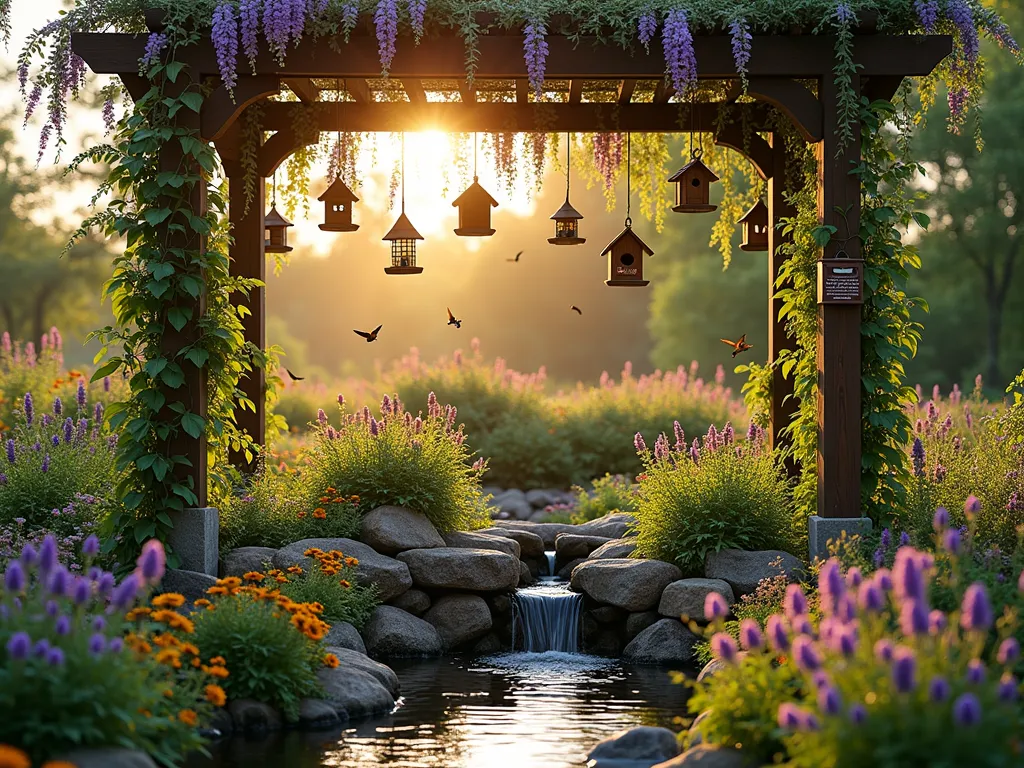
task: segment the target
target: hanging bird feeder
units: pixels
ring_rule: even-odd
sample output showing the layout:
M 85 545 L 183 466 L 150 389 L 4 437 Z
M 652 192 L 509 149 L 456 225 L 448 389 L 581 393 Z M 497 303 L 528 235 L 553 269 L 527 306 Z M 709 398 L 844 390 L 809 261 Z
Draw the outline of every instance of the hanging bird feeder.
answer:
M 325 204 L 325 221 L 318 226 L 322 231 L 337 232 L 350 232 L 358 230 L 359 225 L 352 222 L 352 206 L 360 200 L 345 183 L 338 177 L 318 199 Z
M 549 243 L 555 245 L 578 245 L 586 242 L 585 238 L 579 237 L 579 220 L 585 218 L 569 203 L 571 160 L 571 135 L 567 134 L 566 198 L 564 204 L 551 218 L 555 223 L 555 237 L 547 239 Z
M 693 150 L 691 161 L 667 180 L 671 183 L 676 184 L 676 203 L 672 210 L 681 213 L 705 213 L 715 211 L 717 206 L 710 204 L 710 184 L 720 180 L 701 160 L 702 151 L 698 148 Z
M 766 205 L 759 199 L 739 221 L 742 226 L 743 241 L 740 247 L 743 251 L 752 252 L 769 251 L 769 211 Z
M 264 249 L 266 253 L 287 253 L 294 249 L 287 244 L 287 228 L 294 226 L 277 211 L 273 204 L 271 210 L 264 216 L 265 240 L 265 245 Z
M 630 135 L 627 134 L 627 211 L 624 230 L 603 250 L 602 256 L 608 256 L 608 278 L 605 285 L 616 287 L 643 287 L 650 283 L 643 278 L 643 260 L 645 255 L 652 256 L 654 251 L 633 231 L 630 213 L 631 178 L 630 169 Z
M 424 239 L 411 223 L 405 212 L 404 179 L 404 132 L 402 136 L 401 163 L 402 195 L 401 212 L 399 217 L 391 229 L 381 240 L 391 241 L 391 266 L 384 269 L 385 273 L 391 275 L 414 274 L 422 273 L 423 268 L 416 265 L 416 241 Z
M 476 134 L 474 134 L 474 170 L 473 183 L 452 203 L 453 207 L 459 207 L 459 226 L 453 231 L 457 236 L 470 237 L 488 237 L 494 235 L 495 231 L 491 226 L 491 207 L 498 207 L 498 202 L 479 184 L 476 169 Z

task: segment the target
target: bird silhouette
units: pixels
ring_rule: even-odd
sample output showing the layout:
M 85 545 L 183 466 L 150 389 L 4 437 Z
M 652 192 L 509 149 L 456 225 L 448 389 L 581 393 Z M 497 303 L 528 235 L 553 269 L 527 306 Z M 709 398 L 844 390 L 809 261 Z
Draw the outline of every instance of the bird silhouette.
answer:
M 289 370 L 291 369 L 284 368 L 290 378 L 294 381 L 303 381 L 305 377 L 299 377 Z
M 512 262 L 518 262 L 521 256 L 524 252 L 525 251 L 521 251 L 517 253 L 515 257 L 511 259 L 507 259 L 507 261 Z
M 365 339 L 368 343 L 373 342 L 377 340 L 378 334 L 382 327 L 382 325 L 378 325 L 372 332 L 367 332 L 356 330 L 352 331 L 359 336 Z
M 455 318 L 449 307 L 447 308 L 448 318 L 448 325 L 455 325 L 457 329 L 461 329 L 462 321 Z
M 745 339 L 746 337 L 744 333 L 736 342 L 726 339 L 719 339 L 724 343 L 732 347 L 733 347 L 732 357 L 735 358 L 740 353 L 751 349 L 753 345 L 746 343 Z
M 583 314 L 581 309 L 575 305 L 571 305 L 570 309 L 581 315 Z

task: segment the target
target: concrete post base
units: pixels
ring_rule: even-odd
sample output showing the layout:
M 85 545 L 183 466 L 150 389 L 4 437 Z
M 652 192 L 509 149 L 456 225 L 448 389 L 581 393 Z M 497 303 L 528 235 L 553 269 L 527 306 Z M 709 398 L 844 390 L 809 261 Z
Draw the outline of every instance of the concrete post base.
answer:
M 219 514 L 215 507 L 185 509 L 180 512 L 169 512 L 173 525 L 168 538 L 168 543 L 180 561 L 179 569 L 203 573 L 216 577 L 218 573 L 219 551 Z
M 864 535 L 871 531 L 872 525 L 870 518 L 825 518 L 816 515 L 809 517 L 809 551 L 812 562 L 815 558 L 828 558 L 828 541 L 837 541 L 845 530 L 847 536 Z

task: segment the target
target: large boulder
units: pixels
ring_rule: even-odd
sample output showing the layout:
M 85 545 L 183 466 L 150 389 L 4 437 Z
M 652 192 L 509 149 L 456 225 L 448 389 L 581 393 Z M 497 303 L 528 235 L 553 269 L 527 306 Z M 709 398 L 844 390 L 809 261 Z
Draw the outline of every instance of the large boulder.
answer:
M 477 531 L 473 533 L 507 538 L 516 541 L 520 546 L 519 558 L 524 559 L 544 558 L 545 548 L 543 539 L 535 533 L 524 529 L 499 527 L 498 526 Z
M 623 559 L 602 559 L 598 560 L 586 560 L 572 571 L 571 584 L 572 590 L 582 592 L 598 602 L 616 606 L 631 612 L 644 611 L 656 607 L 665 587 L 681 578 L 681 571 L 675 565 L 655 560 Z
M 362 633 L 370 656 L 381 658 L 424 657 L 435 657 L 441 655 L 443 648 L 442 640 L 433 625 L 398 608 L 382 604 L 375 610 Z
M 528 519 L 533 509 L 522 490 L 517 489 L 510 489 L 496 495 L 490 504 L 499 508 L 501 513 L 511 519 L 522 520 Z
M 227 709 L 231 716 L 234 730 L 249 733 L 262 733 L 268 731 L 280 729 L 282 725 L 282 718 L 280 713 L 269 704 L 249 699 L 235 699 L 227 702 Z
M 517 520 L 494 520 L 495 527 L 511 530 L 518 530 L 530 532 L 540 537 L 543 543 L 543 550 L 554 550 L 556 536 L 561 533 L 598 533 L 592 530 L 582 531 L 578 529 L 583 527 L 564 523 L 540 523 Z M 524 558 L 528 556 L 524 550 L 523 554 Z
M 327 701 L 319 699 L 302 699 L 299 705 L 299 716 L 298 723 L 300 728 L 310 730 L 328 729 L 338 724 L 342 719 L 334 705 Z
M 373 677 L 396 699 L 400 696 L 400 684 L 396 673 L 388 666 L 372 659 L 365 655 L 346 648 L 327 645 L 324 651 L 334 653 L 338 658 L 340 663 L 338 668 L 355 668 Z
M 337 550 L 358 560 L 356 570 L 358 583 L 365 585 L 373 584 L 377 586 L 379 598 L 385 602 L 398 596 L 411 587 L 413 582 L 407 566 L 397 560 L 378 553 L 367 544 L 344 538 L 313 538 L 299 541 L 288 545 L 277 552 L 273 559 L 274 567 L 283 570 L 295 565 L 308 569 L 316 562 L 303 554 L 307 549 L 316 548 L 326 551 Z
M 618 539 L 634 535 L 633 527 L 636 523 L 636 518 L 631 514 L 619 512 L 614 512 L 576 526 L 576 533 L 588 535 L 602 536 L 611 539 Z
M 519 564 L 519 571 L 520 571 L 518 587 L 527 587 L 535 585 L 537 581 L 526 562 L 520 561 Z
M 556 535 L 555 544 L 556 555 L 559 562 L 567 562 L 574 559 L 587 558 L 593 551 L 612 540 L 605 537 L 567 533 Z
M 626 634 L 627 640 L 631 640 L 643 631 L 661 619 L 662 617 L 658 612 L 653 610 L 649 611 L 631 613 L 626 620 Z
M 520 559 L 521 551 L 520 544 L 514 539 L 508 537 L 477 532 L 455 532 L 442 535 L 445 546 L 454 548 L 485 549 L 499 551 Z
M 167 569 L 161 579 L 160 588 L 161 592 L 169 592 L 181 594 L 190 604 L 198 599 L 207 597 L 206 591 L 217 583 L 217 579 L 205 573 L 178 569 Z
M 253 547 L 240 547 L 230 551 L 224 556 L 222 566 L 222 573 L 224 577 L 242 577 L 245 573 L 254 572 L 265 572 L 272 561 L 277 550 L 272 548 L 251 546 Z
M 636 548 L 636 538 L 621 538 L 619 539 L 611 539 L 601 546 L 594 550 L 589 555 L 589 559 L 618 559 L 631 557 Z
M 741 751 L 730 747 L 724 747 L 713 745 L 700 744 L 667 761 L 657 764 L 652 768 L 752 768 L 756 763 L 745 757 Z
M 559 580 L 566 581 L 571 581 L 571 576 L 576 567 L 585 562 L 586 562 L 586 558 L 576 558 L 561 566 L 558 570 L 556 575 Z
M 670 759 L 678 755 L 680 750 L 675 733 L 665 728 L 646 726 L 639 726 L 610 736 L 598 743 L 588 754 L 588 764 L 596 768 L 619 765 L 629 760 L 638 768 Z
M 366 655 L 366 648 L 363 640 L 357 629 L 351 624 L 347 622 L 341 621 L 331 625 L 331 627 L 324 640 L 325 645 L 345 648 Z
M 390 601 L 388 604 L 401 609 L 415 616 L 420 617 L 430 608 L 431 600 L 429 596 L 424 592 L 418 589 L 412 588 Z
M 414 583 L 420 588 L 435 589 L 455 589 L 476 592 L 514 590 L 519 580 L 519 560 L 511 555 L 491 550 L 450 548 L 445 548 L 410 550 L 399 554 L 398 559 L 407 565 Z
M 395 699 L 378 679 L 360 668 L 340 665 L 335 669 L 323 668 L 317 672 L 317 677 L 324 690 L 324 698 L 332 705 L 340 717 L 355 720 L 389 712 L 394 708 Z
M 729 583 L 738 598 L 754 592 L 761 581 L 783 574 L 791 581 L 796 580 L 804 570 L 802 562 L 789 553 L 773 550 L 751 552 L 735 549 L 727 549 L 707 555 L 705 566 L 705 576 L 710 579 L 720 579 Z
M 425 515 L 396 506 L 380 506 L 368 513 L 363 519 L 360 532 L 360 539 L 379 553 L 391 555 L 407 550 L 445 546 L 445 542 L 434 526 Z
M 685 664 L 691 662 L 695 657 L 695 647 L 701 638 L 692 632 L 679 621 L 674 619 L 661 619 L 635 636 L 623 650 L 623 659 L 634 664 L 659 665 Z
M 525 492 L 525 498 L 533 508 L 542 509 L 547 506 L 557 504 L 563 500 L 560 492 L 542 489 L 535 489 Z
M 714 592 L 720 594 L 731 606 L 735 601 L 733 590 L 728 583 L 719 579 L 694 578 L 679 580 L 668 585 L 662 594 L 658 609 L 662 616 L 677 618 L 684 615 L 698 621 L 704 621 L 704 606 L 707 595 Z
M 493 627 L 491 612 L 486 601 L 478 595 L 451 594 L 440 597 L 426 613 L 423 618 L 435 627 L 447 649 L 452 649 L 483 636 Z

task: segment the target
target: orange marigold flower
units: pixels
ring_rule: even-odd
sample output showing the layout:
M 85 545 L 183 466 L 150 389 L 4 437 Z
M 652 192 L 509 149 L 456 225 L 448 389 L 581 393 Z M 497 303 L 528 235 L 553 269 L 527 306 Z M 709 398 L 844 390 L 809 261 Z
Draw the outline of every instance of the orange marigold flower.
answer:
M 275 577 L 275 581 L 278 583 L 289 583 L 289 581 L 287 577 L 280 575 Z
M 180 647 L 181 652 L 195 656 L 199 656 L 199 651 L 198 647 L 193 644 L 189 643 L 182 643 Z
M 358 558 L 350 557 L 345 557 L 345 565 L 349 567 L 353 567 L 358 566 L 359 562 Z
M 241 587 L 242 583 L 241 579 L 237 577 L 232 576 L 219 579 L 217 582 L 218 585 L 230 588 L 236 588 Z
M 174 697 L 174 693 L 172 689 L 166 689 L 162 692 L 164 697 L 169 699 Z
M 336 493 L 336 489 L 334 487 L 330 486 L 326 488 L 326 493 L 328 494 L 332 494 Z
M 350 588 L 352 584 L 348 581 L 343 579 L 339 581 L 339 583 L 343 588 Z
M 350 501 L 357 503 L 361 500 L 359 495 L 353 495 L 350 497 Z
M 306 513 L 307 512 L 301 511 L 297 513 L 297 517 L 300 519 L 304 519 L 306 517 Z
M 147 709 L 143 708 L 141 708 L 137 711 L 145 717 L 148 718 L 152 717 L 152 716 L 151 712 Z
M 332 669 L 337 667 L 340 662 L 337 656 L 332 653 L 329 653 L 324 656 L 323 662 L 325 666 Z
M 320 503 L 326 503 L 330 500 L 328 496 L 324 496 L 320 497 Z
M 213 666 L 215 667 L 210 667 L 203 671 L 205 671 L 212 676 L 222 679 L 229 677 L 229 671 L 225 667 L 217 666 Z
M 344 501 L 345 500 L 341 497 L 334 497 L 336 498 L 332 499 L 332 503 L 337 504 L 343 503 Z
M 204 598 L 200 598 L 195 601 L 194 604 L 197 607 L 206 607 L 212 605 L 211 601 Z
M 321 556 L 325 553 L 318 548 L 309 548 L 303 552 L 303 556 L 310 557 Z
M 294 575 L 300 575 L 303 573 L 303 569 L 299 566 L 291 566 L 287 568 L 287 572 Z
M 177 669 L 181 668 L 180 656 L 180 652 L 176 649 L 167 648 L 160 651 L 156 654 L 156 661 L 159 663 L 167 664 Z
M 180 641 L 175 636 L 168 633 L 160 633 L 152 638 L 153 644 L 161 648 L 168 647 L 177 647 L 180 645 Z
M 138 607 L 129 611 L 126 615 L 126 619 L 130 621 L 134 621 L 150 615 L 153 611 L 148 607 Z
M 155 596 L 151 601 L 152 605 L 159 608 L 177 608 L 181 606 L 186 602 L 186 598 L 182 594 L 170 592 Z
M 183 709 L 178 714 L 178 719 L 182 722 L 189 726 L 195 726 L 198 720 L 196 712 L 190 709 Z
M 313 517 L 317 519 L 326 519 L 326 512 L 321 508 L 319 508 L 313 512 Z
M 274 577 L 282 574 L 282 571 L 279 569 L 273 569 L 266 572 L 266 575 L 270 577 Z
M 215 656 L 210 659 L 209 662 L 211 665 L 218 666 L 222 666 L 226 665 L 226 659 L 221 656 Z
M 31 762 L 27 754 L 21 750 L 12 746 L 0 744 L 0 767 L 5 768 L 31 768 Z
M 192 667 L 196 668 L 200 668 L 202 665 L 200 657 L 196 657 L 191 660 L 191 663 Z
M 263 573 L 252 571 L 254 572 L 248 572 L 243 575 L 243 579 L 247 581 L 252 581 L 259 582 L 264 580 L 265 576 Z
M 206 594 L 217 596 L 224 596 L 228 595 L 228 589 L 222 586 L 214 586 L 210 587 L 206 590 Z
M 206 700 L 215 706 L 222 707 L 226 704 L 226 693 L 219 685 L 213 684 L 205 685 L 204 691 Z

